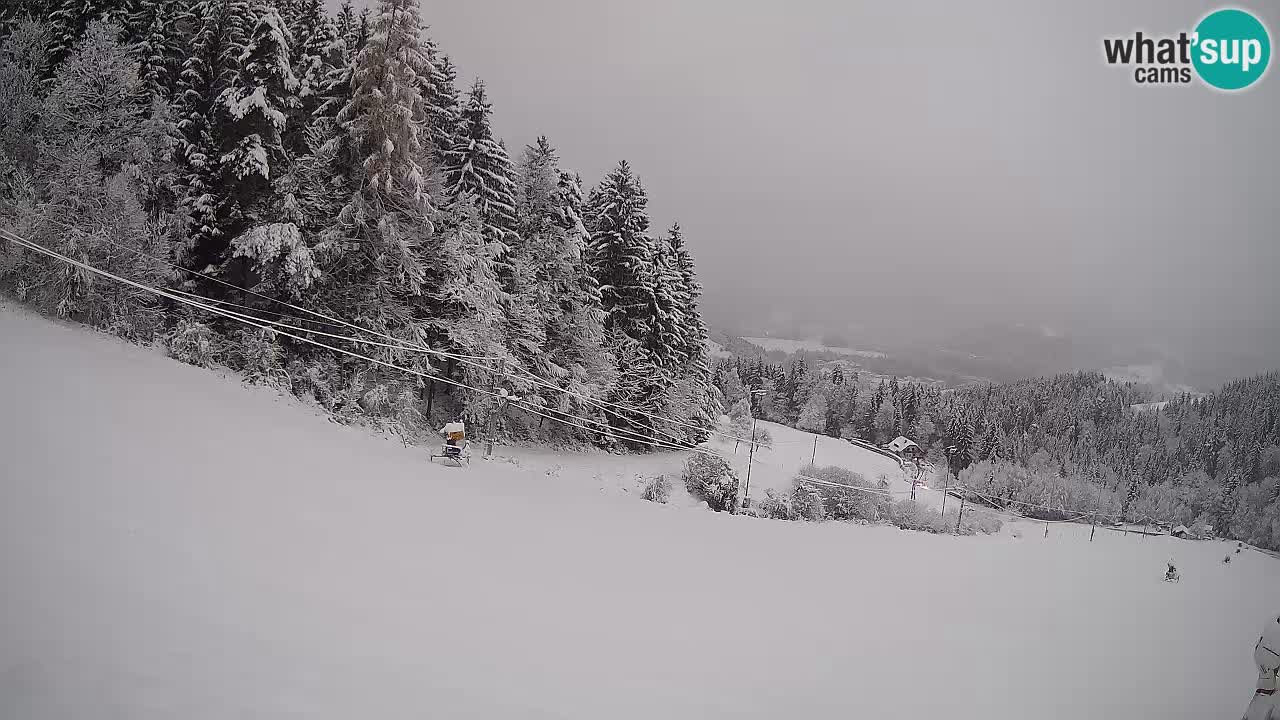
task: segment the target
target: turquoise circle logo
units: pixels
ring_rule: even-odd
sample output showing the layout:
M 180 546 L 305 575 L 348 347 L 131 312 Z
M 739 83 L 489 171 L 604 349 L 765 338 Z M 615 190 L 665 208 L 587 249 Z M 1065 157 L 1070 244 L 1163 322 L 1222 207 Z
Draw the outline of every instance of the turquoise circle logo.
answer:
M 1261 21 L 1246 11 L 1230 8 L 1217 10 L 1204 17 L 1196 27 L 1192 42 L 1195 46 L 1192 59 L 1196 71 L 1204 82 L 1214 88 L 1231 91 L 1247 88 L 1261 78 L 1268 66 L 1271 53 L 1269 34 Z

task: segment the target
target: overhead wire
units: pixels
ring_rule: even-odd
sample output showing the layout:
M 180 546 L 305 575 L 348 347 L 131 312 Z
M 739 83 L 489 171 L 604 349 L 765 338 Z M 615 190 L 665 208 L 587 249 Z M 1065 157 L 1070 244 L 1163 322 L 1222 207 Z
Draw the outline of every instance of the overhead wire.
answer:
M 666 449 L 696 452 L 730 462 L 729 458 L 716 451 L 681 443 L 668 443 L 640 433 L 614 427 L 600 421 L 581 417 L 552 408 L 540 408 L 577 420 L 602 426 L 604 430 L 598 430 L 541 412 L 530 404 L 495 390 L 488 390 L 350 351 L 288 332 L 290 330 L 349 342 L 399 350 L 411 350 L 446 353 L 407 343 L 390 344 L 302 328 L 225 309 L 211 303 L 219 303 L 256 311 L 256 309 L 223 301 L 214 301 L 186 291 L 159 289 L 118 275 L 70 257 L 0 228 L 0 235 L 17 245 L 140 290 L 223 317 L 352 357 L 417 376 L 507 400 L 528 413 L 578 428 Z M 817 478 L 798 472 L 794 477 L 799 482 L 836 488 L 847 491 L 906 496 L 907 491 L 890 491 L 886 488 L 864 488 Z M 1015 500 L 1006 501 L 969 488 L 964 489 L 993 503 L 1002 501 L 1064 513 L 1067 509 Z M 357 330 L 395 340 L 390 336 L 280 301 L 285 305 Z M 1094 511 L 1086 511 L 1066 520 L 1036 520 L 1040 522 L 1072 522 L 1084 517 L 1118 517 Z M 681 425 L 680 421 L 644 413 L 656 419 Z M 550 387 L 589 400 L 593 399 L 554 386 Z M 750 463 L 767 467 L 772 465 L 753 458 Z M 751 442 L 725 433 L 715 433 L 735 440 Z M 473 361 L 480 356 L 459 356 Z M 270 313 L 282 317 L 291 317 L 278 313 Z M 771 468 L 786 472 L 784 467 Z M 479 366 L 491 371 L 489 366 Z
M 160 263 L 179 271 L 188 273 L 222 286 L 320 318 L 333 327 L 346 327 L 382 337 L 410 349 L 475 365 L 494 373 L 493 367 L 479 364 L 478 361 L 495 361 L 498 357 L 468 355 L 436 350 L 414 343 L 331 316 L 253 291 L 198 271 L 183 267 L 169 260 L 155 256 L 140 249 L 121 244 L 102 236 L 96 240 Z M 609 407 L 668 423 L 700 430 L 706 429 L 685 421 L 661 416 L 628 405 L 592 398 L 558 386 L 533 374 L 525 368 L 517 366 L 518 370 L 526 374 L 528 379 L 546 388 L 578 398 L 600 408 Z M 258 309 L 224 300 L 214 300 L 173 288 L 170 292 L 184 293 L 204 300 L 255 312 L 262 312 L 297 320 L 303 318 Z M 709 430 L 713 433 L 740 442 L 750 442 L 750 440 L 715 430 Z M 503 375 L 514 380 L 517 376 L 513 373 L 507 370 Z M 71 227 L 54 219 L 48 220 L 65 228 Z M 675 436 L 655 428 L 673 440 Z M 305 322 L 318 322 L 313 319 Z

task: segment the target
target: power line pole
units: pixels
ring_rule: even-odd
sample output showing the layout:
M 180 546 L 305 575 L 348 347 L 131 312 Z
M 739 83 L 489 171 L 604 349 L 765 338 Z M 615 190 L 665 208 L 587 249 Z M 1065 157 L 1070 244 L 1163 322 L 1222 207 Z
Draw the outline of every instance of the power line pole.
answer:
M 742 507 L 744 510 L 750 507 L 749 487 L 755 446 L 757 437 L 756 432 L 756 427 L 757 419 L 753 412 L 751 434 L 749 448 L 749 458 L 743 497 Z M 755 396 L 764 394 L 764 390 L 751 390 L 750 395 Z
M 494 442 L 493 436 L 494 432 L 494 421 L 497 411 L 496 403 L 503 402 L 499 399 L 495 403 L 491 403 L 486 420 L 486 451 L 485 458 L 490 458 L 493 452 Z M 490 389 L 491 391 L 496 393 L 497 385 L 500 377 L 505 377 L 506 373 L 505 370 L 506 362 L 503 358 L 499 363 L 497 374 L 493 376 Z
M 947 497 L 949 493 L 949 482 L 950 476 L 949 472 L 945 475 L 944 484 L 944 493 L 942 501 L 941 511 L 944 517 L 945 515 L 945 509 L 946 505 Z
M 811 461 L 810 465 L 815 465 L 816 461 L 816 452 L 818 440 L 818 437 L 815 433 L 813 445 L 813 450 L 811 456 Z
M 743 502 L 742 506 L 744 510 L 750 508 L 750 502 L 749 489 L 754 452 L 754 448 L 756 443 L 756 419 L 753 417 L 752 429 L 749 447 L 749 457 L 744 490 Z
M 961 496 L 961 505 L 959 509 L 956 528 L 956 533 L 959 534 L 960 532 L 961 524 L 966 497 L 964 493 Z

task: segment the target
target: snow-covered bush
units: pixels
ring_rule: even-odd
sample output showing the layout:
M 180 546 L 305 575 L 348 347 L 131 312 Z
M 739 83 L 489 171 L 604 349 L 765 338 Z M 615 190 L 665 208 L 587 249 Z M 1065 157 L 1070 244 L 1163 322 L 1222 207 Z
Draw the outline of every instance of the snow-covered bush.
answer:
M 705 501 L 712 510 L 725 511 L 733 509 L 737 499 L 739 481 L 733 468 L 722 458 L 696 452 L 687 462 L 682 477 L 686 490 L 695 498 Z
M 185 319 L 180 321 L 175 329 L 164 341 L 169 356 L 186 363 L 200 367 L 209 367 L 216 362 L 222 351 L 222 341 L 210 327 L 200 322 Z
M 666 479 L 665 475 L 659 475 L 649 480 L 645 486 L 642 495 L 643 499 L 653 502 L 662 503 L 667 503 L 669 499 L 671 490 L 670 481 Z
M 930 509 L 912 500 L 903 500 L 891 503 L 888 514 L 890 522 L 901 529 L 937 533 L 948 533 L 943 515 L 935 510 Z
M 305 398 L 309 396 L 326 409 L 333 409 L 343 398 L 342 392 L 335 391 L 335 387 L 341 387 L 339 364 L 329 356 L 321 356 L 310 361 L 294 360 L 287 364 L 286 373 L 291 381 L 293 394 Z
M 828 515 L 825 508 L 823 495 L 813 486 L 799 481 L 795 481 L 792 488 L 790 505 L 791 519 L 813 521 L 821 521 L 827 519 Z
M 829 518 L 823 504 L 823 498 L 808 485 L 797 480 L 793 482 L 789 490 L 785 492 L 780 492 L 771 488 L 765 490 L 764 496 L 756 505 L 754 514 L 760 517 L 783 520 L 800 520 L 821 521 Z
M 754 511 L 757 516 L 773 519 L 792 520 L 790 501 L 790 496 L 779 493 L 770 488 L 765 490 L 764 497 L 756 504 Z
M 885 489 L 866 480 L 861 474 L 836 466 L 821 467 L 810 465 L 802 469 L 801 474 L 824 482 L 810 484 L 822 497 L 825 516 L 835 520 L 879 521 L 886 514 L 889 502 L 889 496 Z
M 232 242 L 233 257 L 248 259 L 271 287 L 297 295 L 309 287 L 321 275 L 314 254 L 304 241 L 298 227 L 293 223 L 271 223 L 252 227 Z
M 950 508 L 941 522 L 941 530 L 936 531 L 945 534 L 956 534 L 968 536 L 979 534 L 996 534 L 1002 529 L 1003 523 L 1000 519 L 986 512 L 966 508 L 963 519 L 959 524 L 959 529 L 957 533 L 958 510 Z
M 384 384 L 378 382 L 361 395 L 358 402 L 359 406 L 367 413 L 376 415 L 389 413 L 391 405 L 391 394 L 389 388 Z
M 282 366 L 283 350 L 276 340 L 275 333 L 268 329 L 243 329 L 238 332 L 230 343 L 227 352 L 229 365 L 243 373 L 247 381 L 276 386 L 286 385 L 287 377 Z

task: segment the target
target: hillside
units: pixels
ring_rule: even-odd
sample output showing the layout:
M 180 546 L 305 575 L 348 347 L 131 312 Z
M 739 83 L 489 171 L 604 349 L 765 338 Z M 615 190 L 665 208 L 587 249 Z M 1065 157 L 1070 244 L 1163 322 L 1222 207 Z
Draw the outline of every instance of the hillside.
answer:
M 496 459 L 457 470 L 430 465 L 423 450 L 336 424 L 293 399 L 76 327 L 61 325 L 9 308 L 0 311 L 0 408 L 6 408 L 0 448 L 0 717 L 255 718 L 449 717 L 672 718 L 746 717 L 1169 718 L 1235 717 L 1252 693 L 1252 645 L 1280 590 L 1280 563 L 1252 550 L 1222 566 L 1223 545 L 1102 533 L 1090 544 L 1087 526 L 1013 524 L 1000 536 L 953 538 L 874 527 L 770 521 L 646 503 L 627 493 L 636 474 L 675 471 L 682 458 L 501 448 Z M 808 461 L 810 436 L 778 428 L 770 461 L 782 468 Z M 877 463 L 839 440 L 822 440 L 818 462 Z M 1174 556 L 1183 572 L 1180 585 L 1160 582 L 1164 561 Z M 752 476 L 768 484 L 786 476 L 781 469 Z

